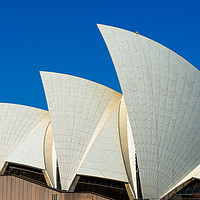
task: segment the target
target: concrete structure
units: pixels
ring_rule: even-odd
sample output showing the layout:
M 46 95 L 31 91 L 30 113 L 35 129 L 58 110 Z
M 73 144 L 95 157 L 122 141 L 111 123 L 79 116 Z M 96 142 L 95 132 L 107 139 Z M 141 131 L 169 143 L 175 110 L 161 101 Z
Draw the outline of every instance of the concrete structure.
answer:
M 170 50 L 155 42 L 138 34 L 105 25 L 98 25 L 109 50 L 121 84 L 123 95 L 107 87 L 78 77 L 50 72 L 40 72 L 48 105 L 48 111 L 20 105 L 0 103 L 0 168 L 1 172 L 0 181 L 0 199 L 67 199 L 136 199 L 140 198 L 167 199 L 183 193 L 186 187 L 198 187 L 200 176 L 200 74 L 198 70 L 182 58 Z
M 200 161 L 200 88 L 200 74 L 198 70 L 177 54 L 163 46 L 153 41 L 138 34 L 108 26 L 98 25 L 111 55 L 115 68 L 117 72 L 125 100 L 135 142 L 136 150 L 140 172 L 143 194 L 145 198 L 159 198 L 171 188 L 173 187 L 199 165 Z
M 48 112 L 43 110 L 26 106 L 11 104 L 7 104 L 1 103 L 0 106 L 0 164 L 0 168 L 2 168 L 6 161 L 10 161 L 26 165 L 29 165 L 38 168 L 44 169 L 43 154 L 43 148 L 42 146 L 44 137 L 45 129 L 50 120 Z M 34 146 L 32 144 L 34 140 Z
M 121 94 L 118 93 L 108 88 L 93 82 L 83 79 L 67 75 L 59 74 L 55 73 L 41 72 L 42 79 L 44 86 L 53 129 L 54 138 L 60 172 L 61 184 L 63 190 L 69 190 L 72 183 L 77 173 L 87 175 L 91 175 L 106 178 L 114 179 L 123 181 L 127 181 L 120 148 L 120 144 L 118 136 L 118 111 Z M 107 153 L 108 155 L 108 159 L 103 155 Z
M 108 199 L 101 196 L 101 195 L 90 193 L 66 193 L 53 189 L 49 187 L 44 187 L 40 185 L 12 176 L 0 176 L 0 200 L 7 200 L 5 199 L 14 200 L 78 200 L 94 200 L 92 199 L 99 200 L 105 200 Z

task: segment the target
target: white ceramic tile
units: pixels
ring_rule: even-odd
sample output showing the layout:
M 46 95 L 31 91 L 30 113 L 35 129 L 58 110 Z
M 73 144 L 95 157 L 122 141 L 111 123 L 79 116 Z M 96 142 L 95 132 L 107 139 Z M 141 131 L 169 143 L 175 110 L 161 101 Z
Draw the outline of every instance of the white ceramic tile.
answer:
M 0 124 L 1 122 L 0 131 L 0 141 L 1 139 L 0 148 L 0 167 L 1 169 L 6 161 L 15 162 L 40 168 L 44 168 L 44 164 L 42 159 L 43 155 L 42 143 L 44 135 L 44 130 L 46 125 L 46 121 L 49 121 L 48 112 L 44 110 L 39 109 L 21 105 L 12 104 L 8 104 L 0 103 Z M 26 153 L 34 149 L 36 144 L 40 151 L 35 152 L 35 155 L 32 153 L 33 159 L 31 158 L 31 154 Z M 34 139 L 32 143 L 30 142 L 31 138 Z
M 193 144 L 190 139 L 200 134 L 196 122 L 199 117 L 200 110 L 198 102 L 200 97 L 199 80 L 199 71 L 192 66 L 192 65 L 172 51 L 153 41 L 138 34 L 133 33 L 120 29 L 103 25 L 99 25 L 99 27 L 110 53 L 117 72 L 125 100 L 132 128 L 141 175 L 141 181 L 143 188 L 144 197 L 149 198 L 156 198 L 161 196 L 171 188 L 198 165 L 200 161 L 199 154 L 200 146 L 198 141 L 194 151 Z M 156 169 L 166 169 L 163 173 L 148 165 L 146 161 L 156 162 Z M 185 166 L 183 171 L 176 167 L 178 162 Z M 188 155 L 190 159 L 190 164 L 185 163 L 189 160 L 184 160 L 184 155 Z M 175 180 L 169 180 L 173 170 Z M 155 185 L 150 180 L 157 176 Z M 149 142 L 143 139 L 148 135 Z M 153 152 L 148 156 L 147 151 Z
M 42 79 L 49 108 L 54 137 L 55 145 L 60 171 L 61 183 L 62 189 L 68 190 L 78 170 L 83 159 L 86 155 L 87 150 L 89 148 L 93 135 L 98 127 L 98 124 L 107 106 L 112 98 L 116 98 L 116 95 L 120 97 L 122 96 L 120 94 L 106 87 L 90 81 L 80 78 L 62 74 L 45 72 L 41 72 Z M 52 91 L 54 98 L 51 97 Z M 63 146 L 65 142 L 66 147 Z

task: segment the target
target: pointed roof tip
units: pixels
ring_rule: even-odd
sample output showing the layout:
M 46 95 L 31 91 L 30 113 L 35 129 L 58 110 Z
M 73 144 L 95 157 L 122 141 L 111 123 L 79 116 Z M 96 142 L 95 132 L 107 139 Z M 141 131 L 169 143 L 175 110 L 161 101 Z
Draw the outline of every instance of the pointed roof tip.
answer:
M 45 76 L 47 74 L 51 75 L 55 75 L 59 76 L 62 75 L 68 77 L 70 77 L 74 79 L 77 79 L 89 82 L 93 84 L 96 84 L 100 86 L 108 89 L 118 93 L 121 95 L 123 95 L 119 92 L 118 92 L 115 90 L 109 87 L 97 82 L 90 80 L 86 78 L 80 77 L 73 75 L 61 73 L 55 72 L 44 71 L 40 71 L 40 75 L 43 80 L 43 75 Z
M 48 71 L 39 71 L 40 75 L 45 74 L 58 74 L 60 73 Z M 66 75 L 67 75 L 67 74 L 66 73 Z
M 96 24 L 98 28 L 101 27 L 106 27 L 117 28 L 111 25 L 101 24 L 96 23 L 98 24 Z
M 42 80 L 43 76 L 45 76 L 45 74 L 48 74 L 48 71 L 39 71 L 39 73 Z
M 96 24 L 98 28 L 99 29 L 104 26 L 106 27 L 110 27 L 110 26 L 102 24 L 97 24 L 99 23 Z
M 39 73 L 49 73 L 49 71 L 39 71 Z
M 103 27 L 109 28 L 117 30 L 119 30 L 132 33 L 136 35 L 139 35 L 138 31 L 135 32 L 127 30 L 122 28 L 116 27 L 112 25 L 98 24 L 97 22 L 97 26 L 99 30 L 102 31 L 100 29 Z
M 43 73 L 47 73 L 47 71 L 39 71 L 40 75 L 45 74 Z
M 98 23 L 95 25 L 100 26 L 106 26 L 106 25 Z

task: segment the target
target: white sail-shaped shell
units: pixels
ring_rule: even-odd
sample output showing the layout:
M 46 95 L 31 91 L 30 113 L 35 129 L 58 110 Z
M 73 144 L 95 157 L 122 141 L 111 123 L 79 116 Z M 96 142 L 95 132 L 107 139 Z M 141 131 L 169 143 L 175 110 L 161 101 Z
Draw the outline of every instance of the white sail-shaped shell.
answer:
M 1 103 L 0 106 L 0 169 L 2 168 L 6 161 L 14 162 L 39 168 L 44 168 L 43 153 L 43 138 L 45 133 L 45 129 L 49 121 L 48 111 L 21 105 Z M 37 150 L 34 152 L 31 150 Z
M 41 72 L 42 79 L 48 104 L 53 131 L 56 151 L 60 173 L 61 185 L 62 189 L 69 190 L 71 184 L 88 150 L 92 143 L 93 134 L 97 135 L 99 130 L 101 118 L 110 101 L 117 96 L 121 98 L 122 95 L 106 87 L 90 81 L 80 78 L 62 74 L 46 72 Z
M 157 198 L 161 196 L 180 181 L 184 177 L 200 164 L 200 134 L 199 130 L 200 126 L 200 74 L 198 70 L 177 54 L 163 46 L 153 41 L 138 34 L 108 26 L 98 25 L 111 55 L 115 68 L 117 72 L 127 107 L 135 143 L 138 158 L 143 194 L 145 198 Z
M 44 140 L 48 124 L 50 123 L 50 118 L 48 114 L 47 114 L 26 137 L 23 142 L 19 142 L 15 149 L 12 153 L 8 158 L 7 161 L 25 165 L 30 166 L 32 166 L 36 168 L 45 169 L 44 156 Z

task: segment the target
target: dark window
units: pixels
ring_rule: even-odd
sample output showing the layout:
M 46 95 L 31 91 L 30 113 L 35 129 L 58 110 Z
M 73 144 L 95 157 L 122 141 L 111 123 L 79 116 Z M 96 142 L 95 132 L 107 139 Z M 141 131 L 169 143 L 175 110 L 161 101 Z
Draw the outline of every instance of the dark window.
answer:
M 142 199 L 143 198 L 142 195 L 141 183 L 140 178 L 139 167 L 138 166 L 137 157 L 135 154 L 135 156 L 136 164 L 135 162 L 136 166 L 136 175 L 137 187 L 138 199 Z
M 123 182 L 121 182 L 105 179 L 93 177 L 84 176 L 80 176 L 80 178 L 77 185 L 75 189 L 75 192 L 90 192 L 98 194 L 111 199 L 122 200 L 129 200 L 129 198 Z
M 61 185 L 60 176 L 58 164 L 58 161 L 56 162 L 57 168 L 56 172 L 57 176 L 57 189 L 60 190 L 61 190 Z
M 9 163 L 5 171 L 4 175 L 13 175 L 26 180 L 37 183 L 41 185 L 47 186 L 47 184 L 44 176 L 42 170 L 35 168 L 18 164 L 10 163 Z
M 194 180 L 183 188 L 178 192 L 171 197 L 170 200 L 179 199 L 196 200 L 194 199 L 199 200 L 200 198 L 200 180 L 194 179 L 196 180 Z

